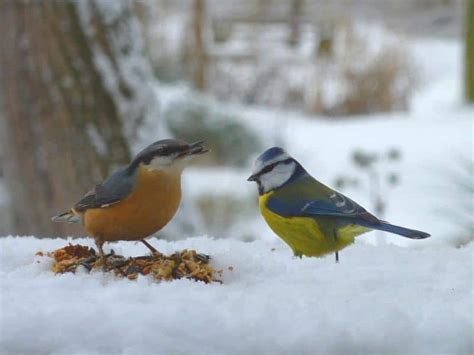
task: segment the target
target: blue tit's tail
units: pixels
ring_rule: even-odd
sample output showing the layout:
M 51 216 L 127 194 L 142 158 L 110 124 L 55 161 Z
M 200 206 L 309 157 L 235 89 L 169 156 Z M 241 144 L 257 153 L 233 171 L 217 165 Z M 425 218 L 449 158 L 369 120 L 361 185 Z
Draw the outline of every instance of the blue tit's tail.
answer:
M 379 224 L 372 224 L 370 227 L 373 229 L 384 231 L 400 235 L 407 238 L 414 239 L 424 239 L 430 237 L 430 234 L 420 231 L 406 228 L 390 224 L 390 223 L 382 221 L 381 220 Z

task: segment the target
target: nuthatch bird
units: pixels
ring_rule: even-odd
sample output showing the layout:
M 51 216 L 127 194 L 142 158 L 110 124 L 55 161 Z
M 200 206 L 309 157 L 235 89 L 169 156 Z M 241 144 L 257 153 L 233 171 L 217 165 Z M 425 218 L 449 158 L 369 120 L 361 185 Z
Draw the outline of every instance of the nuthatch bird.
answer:
M 87 231 L 95 240 L 102 261 L 104 261 L 103 243 L 107 241 L 125 240 L 130 241 L 141 241 L 155 254 L 159 252 L 144 239 L 162 229 L 174 216 L 180 204 L 181 198 L 181 174 L 191 157 L 209 152 L 200 142 L 189 144 L 179 139 L 166 139 L 155 142 L 140 152 L 128 166 L 114 173 L 90 191 L 68 211 L 52 218 L 54 222 L 82 223 Z
M 397 226 L 381 220 L 368 212 L 362 207 L 349 198 L 335 191 L 316 180 L 298 162 L 279 147 L 274 147 L 267 150 L 258 157 L 255 163 L 253 174 L 247 180 L 254 181 L 258 184 L 260 210 L 267 223 L 274 232 L 290 246 L 295 256 L 314 256 L 318 257 L 332 252 L 336 252 L 336 263 L 338 260 L 338 251 L 354 242 L 355 237 L 372 230 L 380 230 L 400 235 L 412 239 L 423 239 L 429 237 L 428 233 Z

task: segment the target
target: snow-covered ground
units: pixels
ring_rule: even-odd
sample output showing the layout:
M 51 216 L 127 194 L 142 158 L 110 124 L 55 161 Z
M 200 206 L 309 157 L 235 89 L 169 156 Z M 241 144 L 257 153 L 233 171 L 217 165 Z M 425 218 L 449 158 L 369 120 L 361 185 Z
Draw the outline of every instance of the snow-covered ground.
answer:
M 323 259 L 309 258 L 297 259 L 281 244 L 262 240 L 249 243 L 233 240 L 217 240 L 201 237 L 175 242 L 151 240 L 161 251 L 168 253 L 185 248 L 195 248 L 212 256 L 213 266 L 224 269 L 223 284 L 207 284 L 185 280 L 157 284 L 146 277 L 131 281 L 100 273 L 54 276 L 49 269 L 50 258 L 34 256 L 36 252 L 56 249 L 65 245 L 65 239 L 0 238 L 1 328 L 0 348 L 4 354 L 267 354 L 468 354 L 473 353 L 473 276 L 472 263 L 473 245 L 460 249 L 433 246 L 419 250 L 387 245 L 378 247 L 357 244 L 341 253 L 341 262 L 337 265 L 332 257 Z M 124 255 L 142 255 L 145 251 L 142 245 L 131 242 L 122 242 L 107 246 Z M 79 239 L 72 242 L 93 245 L 90 239 Z

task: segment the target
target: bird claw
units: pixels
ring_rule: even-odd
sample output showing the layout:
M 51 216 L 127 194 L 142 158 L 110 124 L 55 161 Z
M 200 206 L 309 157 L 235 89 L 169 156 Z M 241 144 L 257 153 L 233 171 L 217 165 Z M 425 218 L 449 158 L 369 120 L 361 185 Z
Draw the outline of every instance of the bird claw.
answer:
M 206 264 L 209 263 L 209 262 L 211 258 L 209 255 L 205 254 L 196 254 L 195 258 L 200 261 Z
M 107 256 L 102 256 L 100 257 L 99 257 L 95 264 L 95 265 L 97 268 L 102 267 L 103 272 L 104 271 L 108 271 L 108 266 Z
M 164 256 L 161 252 L 157 251 L 151 251 L 151 256 L 156 259 L 160 259 L 164 257 Z

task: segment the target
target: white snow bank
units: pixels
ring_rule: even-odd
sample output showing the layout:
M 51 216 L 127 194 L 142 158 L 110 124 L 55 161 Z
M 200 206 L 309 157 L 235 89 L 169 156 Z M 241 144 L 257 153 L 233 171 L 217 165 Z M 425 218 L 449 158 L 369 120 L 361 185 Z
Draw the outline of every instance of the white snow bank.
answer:
M 211 255 L 213 265 L 224 269 L 224 284 L 206 284 L 185 280 L 157 284 L 144 276 L 133 282 L 100 273 L 55 276 L 49 270 L 50 258 L 34 256 L 38 250 L 48 251 L 64 246 L 65 239 L 0 238 L 1 316 L 0 348 L 6 353 L 63 354 L 157 354 L 182 353 L 205 354 L 229 353 L 242 354 L 307 354 L 365 354 L 369 353 L 464 354 L 473 352 L 473 245 L 460 249 L 433 246 L 422 249 L 406 249 L 391 245 L 377 246 L 357 244 L 341 252 L 341 262 L 335 265 L 333 256 L 322 259 L 310 258 L 294 259 L 288 249 L 277 240 L 270 242 L 261 240 L 250 243 L 226 239 L 218 240 L 202 237 L 176 242 L 150 241 L 165 253 L 185 248 L 193 248 Z M 121 242 L 106 246 L 126 255 L 138 255 L 147 252 L 140 243 Z M 92 245 L 91 239 L 79 239 L 71 242 Z

